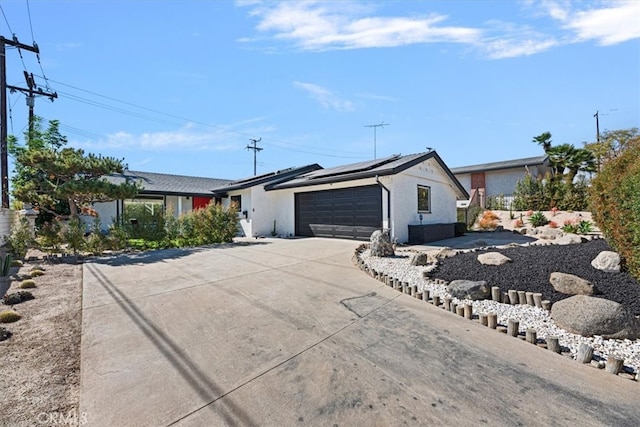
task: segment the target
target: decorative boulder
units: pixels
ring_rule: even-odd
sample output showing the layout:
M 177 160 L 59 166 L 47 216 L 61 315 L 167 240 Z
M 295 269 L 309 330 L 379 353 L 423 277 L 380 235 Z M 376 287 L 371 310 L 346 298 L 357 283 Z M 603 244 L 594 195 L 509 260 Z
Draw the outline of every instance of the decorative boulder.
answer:
M 419 252 L 417 253 L 413 253 L 409 258 L 409 264 L 415 266 L 424 266 L 429 264 L 429 260 L 427 255 L 428 254 Z
M 579 235 L 571 233 L 567 233 L 560 237 L 555 240 L 555 244 L 562 245 L 564 245 L 582 243 L 583 239 Z
M 545 228 L 540 231 L 539 236 L 540 239 L 554 240 L 559 238 L 563 236 L 564 233 L 560 229 L 554 228 Z
M 387 257 L 394 256 L 395 254 L 392 242 L 391 241 L 389 231 L 376 230 L 372 234 L 370 238 L 371 245 L 370 246 L 370 250 L 371 256 L 382 257 Z
M 601 251 L 597 256 L 590 264 L 595 268 L 607 272 L 619 272 L 621 267 L 620 263 L 621 261 L 620 255 L 618 253 L 611 251 Z
M 600 335 L 605 339 L 627 339 L 634 340 L 640 337 L 640 325 L 635 316 L 618 303 L 610 300 L 582 295 L 576 295 L 554 303 L 551 309 L 551 316 L 557 325 L 570 332 L 584 336 Z
M 452 296 L 461 299 L 481 300 L 486 299 L 490 296 L 491 290 L 486 281 L 455 280 L 453 280 L 448 284 L 447 290 Z
M 569 295 L 594 295 L 594 286 L 588 281 L 577 276 L 569 274 L 557 272 L 553 272 L 550 276 L 550 283 L 556 291 Z
M 506 263 L 511 262 L 511 259 L 498 252 L 489 252 L 478 255 L 477 259 L 481 264 L 486 265 L 493 265 L 497 266 L 502 265 Z

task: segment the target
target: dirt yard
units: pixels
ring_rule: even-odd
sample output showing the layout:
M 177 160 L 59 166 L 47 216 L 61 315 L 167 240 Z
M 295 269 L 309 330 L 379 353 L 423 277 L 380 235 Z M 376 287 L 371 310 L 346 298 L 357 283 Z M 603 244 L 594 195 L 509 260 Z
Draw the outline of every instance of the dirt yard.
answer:
M 46 274 L 34 278 L 37 287 L 29 290 L 35 298 L 12 306 L 22 317 L 19 321 L 0 325 L 13 333 L 12 337 L 0 343 L 2 362 L 0 369 L 0 384 L 2 391 L 0 395 L 0 426 L 77 425 L 82 423 L 82 415 L 78 414 L 80 377 L 81 302 L 82 290 L 82 265 L 78 263 L 64 263 L 30 262 L 21 267 L 18 274 L 24 276 L 38 264 Z M 7 293 L 15 293 L 20 282 L 16 279 Z M 7 305 L 0 303 L 0 311 L 10 309 Z

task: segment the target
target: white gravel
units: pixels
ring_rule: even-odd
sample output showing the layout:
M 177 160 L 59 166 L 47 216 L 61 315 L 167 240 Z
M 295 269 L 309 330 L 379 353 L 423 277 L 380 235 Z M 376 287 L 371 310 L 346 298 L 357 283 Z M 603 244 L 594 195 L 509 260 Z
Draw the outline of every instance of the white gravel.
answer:
M 498 317 L 498 324 L 506 326 L 509 319 L 517 320 L 519 324 L 519 329 L 522 334 L 529 328 L 534 328 L 537 333 L 537 338 L 544 340 L 548 336 L 558 336 L 561 347 L 568 348 L 573 358 L 577 355 L 578 348 L 581 343 L 586 343 L 594 348 L 594 360 L 600 359 L 605 362 L 609 355 L 624 359 L 624 369 L 628 374 L 632 370 L 637 375 L 640 369 L 640 340 L 626 340 L 604 339 L 600 336 L 586 337 L 568 332 L 555 324 L 548 311 L 543 309 L 527 305 L 512 305 L 499 303 L 491 300 L 462 301 L 452 297 L 452 302 L 459 304 L 463 302 L 467 304 L 472 302 L 474 314 L 483 313 L 496 313 Z M 419 267 L 410 265 L 408 261 L 409 251 L 405 258 L 402 252 L 398 252 L 398 256 L 393 258 L 372 257 L 369 250 L 365 250 L 359 256 L 369 268 L 397 279 L 410 285 L 417 285 L 419 293 L 427 288 L 431 296 L 438 295 L 441 299 L 452 296 L 446 291 L 446 285 L 424 278 L 423 272 L 429 269 L 429 266 Z M 600 362 L 600 368 L 605 366 Z

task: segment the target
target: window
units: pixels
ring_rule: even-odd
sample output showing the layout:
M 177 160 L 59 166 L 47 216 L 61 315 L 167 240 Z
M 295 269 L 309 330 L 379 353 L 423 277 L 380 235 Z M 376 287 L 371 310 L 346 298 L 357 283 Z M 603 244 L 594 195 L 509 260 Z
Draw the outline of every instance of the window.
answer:
M 418 212 L 424 212 L 429 213 L 431 212 L 430 197 L 430 187 L 418 185 L 417 189 L 418 207 Z
M 238 211 L 239 213 L 242 209 L 241 200 L 241 195 L 234 195 L 236 196 L 231 196 L 230 199 L 231 204 L 235 204 Z

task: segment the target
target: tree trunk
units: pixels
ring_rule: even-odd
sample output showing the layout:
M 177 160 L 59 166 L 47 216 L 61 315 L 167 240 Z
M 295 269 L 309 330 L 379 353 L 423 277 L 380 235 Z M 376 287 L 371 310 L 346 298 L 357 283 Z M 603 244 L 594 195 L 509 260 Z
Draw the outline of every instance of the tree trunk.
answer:
M 77 218 L 78 216 L 78 207 L 75 201 L 71 198 L 68 199 L 68 200 L 70 211 L 70 218 Z

